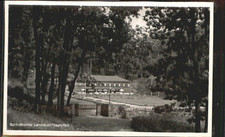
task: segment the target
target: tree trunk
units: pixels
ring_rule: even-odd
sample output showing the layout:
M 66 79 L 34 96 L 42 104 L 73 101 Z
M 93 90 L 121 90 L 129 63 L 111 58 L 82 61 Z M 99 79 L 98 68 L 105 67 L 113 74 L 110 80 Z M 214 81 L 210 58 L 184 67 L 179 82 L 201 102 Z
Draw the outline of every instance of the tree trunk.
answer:
M 195 132 L 201 132 L 200 118 L 200 112 L 199 114 L 200 110 L 200 104 L 199 99 L 196 99 L 195 102 Z
M 70 83 L 69 88 L 69 95 L 67 101 L 67 106 L 69 106 L 71 97 L 74 89 L 75 88 L 75 84 L 76 80 L 78 77 L 80 70 L 81 67 L 84 61 L 85 55 L 86 55 L 86 51 L 83 51 L 80 58 L 77 70 L 75 74 L 74 73 L 74 78 L 72 82 Z
M 22 82 L 26 90 L 28 95 L 29 95 L 27 88 L 27 81 L 29 72 L 30 64 L 30 59 L 27 52 L 26 47 L 25 49 L 25 53 L 24 57 L 25 55 L 23 69 Z
M 205 121 L 204 132 L 207 132 L 208 124 L 208 101 L 206 101 L 206 108 L 205 112 L 206 110 L 205 115 Z
M 107 62 L 105 58 L 104 63 L 104 75 L 107 75 Z
M 93 61 L 92 57 L 93 59 L 92 52 L 90 50 L 90 59 L 89 70 L 89 74 L 92 75 L 93 67 Z
M 59 109 L 60 105 L 60 90 L 61 86 L 60 79 L 60 73 L 58 76 L 58 83 L 57 96 L 57 106 Z M 59 74 L 61 71 L 61 67 L 59 65 Z
M 39 15 L 38 11 L 38 7 L 35 7 L 34 5 L 33 10 L 33 23 L 34 31 L 35 47 L 36 52 L 35 59 L 35 66 L 36 70 L 35 87 L 35 109 L 38 113 L 39 109 L 37 106 L 40 104 L 40 85 L 41 79 L 40 62 L 40 45 L 41 45 L 43 40 L 39 34 L 38 36 L 38 29 L 37 24 Z
M 60 95 L 59 93 L 60 97 L 60 114 L 63 115 L 64 111 L 64 97 L 66 85 L 68 73 L 68 67 L 69 69 L 68 65 L 70 64 L 66 63 L 65 64 L 63 67 L 61 72 L 60 73 Z
M 27 51 L 28 50 L 24 47 L 25 48 L 24 51 L 25 52 L 24 55 L 25 58 L 24 59 L 23 71 L 22 80 L 23 82 L 27 82 L 29 67 L 30 69 L 30 61 Z
M 70 14 L 69 11 L 66 11 L 65 13 L 67 16 L 66 20 L 64 36 L 63 51 L 61 53 L 60 60 L 62 68 L 61 72 L 60 73 L 60 104 L 60 115 L 63 115 L 64 111 L 64 97 L 66 85 L 67 79 L 69 68 L 69 63 L 70 53 L 69 55 L 70 50 L 70 46 L 72 42 L 72 38 L 71 21 L 71 17 L 68 15 Z
M 49 75 L 46 71 L 43 75 L 42 83 L 41 83 L 42 97 L 42 104 L 45 104 L 45 97 L 47 90 L 48 83 L 49 77 Z
M 53 95 L 54 87 L 55 73 L 55 62 L 53 62 L 51 70 L 51 82 L 49 90 L 48 99 L 48 104 L 50 107 L 53 103 Z
M 200 120 L 201 118 L 200 113 L 200 109 L 201 93 L 199 87 L 198 88 L 199 82 L 199 68 L 197 60 L 198 62 L 198 55 L 196 50 L 196 55 L 194 61 L 194 78 L 195 88 L 194 88 L 196 92 L 195 95 L 195 104 L 194 102 L 195 108 L 195 132 L 199 132 L 201 131 Z
M 195 9 L 191 9 L 190 13 L 191 17 L 190 28 L 191 46 L 192 51 L 193 67 L 193 71 L 192 75 L 193 75 L 194 88 L 196 92 L 195 95 L 195 104 L 194 102 L 195 108 L 195 132 L 200 132 L 201 130 L 201 122 L 200 124 L 201 119 L 200 112 L 200 108 L 201 94 L 198 85 L 199 87 L 199 67 L 198 60 L 199 62 L 198 48 L 196 44 L 195 45 L 196 39 L 196 26 L 195 26 L 197 19 L 196 21 L 195 11 L 196 11 Z
M 198 88 L 199 82 L 199 68 L 197 60 L 198 62 L 198 55 L 196 50 L 196 55 L 194 61 L 194 78 L 195 88 L 194 88 L 196 92 L 195 95 L 195 104 L 194 102 L 195 108 L 195 132 L 199 132 L 201 131 L 200 120 L 201 116 L 200 115 L 200 109 L 201 93 L 199 87 Z

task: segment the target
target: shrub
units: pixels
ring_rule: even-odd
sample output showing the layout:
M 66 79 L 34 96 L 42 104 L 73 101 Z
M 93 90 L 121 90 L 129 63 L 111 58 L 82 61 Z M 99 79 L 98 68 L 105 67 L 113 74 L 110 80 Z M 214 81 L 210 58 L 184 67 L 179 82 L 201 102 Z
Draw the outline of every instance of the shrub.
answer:
M 120 106 L 118 108 L 118 112 L 120 116 L 121 114 L 121 118 L 126 118 L 126 112 L 125 107 L 121 106 Z
M 13 108 L 11 109 L 19 111 L 23 112 L 21 111 L 26 112 L 30 112 L 32 111 L 34 107 L 33 104 L 32 104 L 26 100 L 20 100 L 16 98 L 12 97 L 8 97 L 8 107 Z
M 23 87 L 15 87 L 13 88 L 9 88 L 8 91 L 8 96 L 14 97 L 18 99 L 23 99 L 23 95 L 24 95 L 23 91 Z
M 151 115 L 149 116 L 141 116 L 133 117 L 132 120 L 131 129 L 132 127 L 135 131 L 148 132 L 187 132 L 194 131 L 194 126 L 186 122 L 179 121 L 177 116 L 176 113 L 168 113 L 158 114 L 153 112 L 149 114 Z M 181 118 L 182 120 L 182 117 Z
M 23 83 L 16 79 L 10 79 L 8 83 L 8 96 L 18 98 L 16 99 L 21 99 L 22 101 L 23 97 L 25 88 L 24 87 Z
M 173 111 L 173 109 L 174 105 L 172 103 L 171 105 L 165 104 L 166 105 L 158 106 L 154 107 L 153 109 L 155 113 L 157 113 L 161 114 L 163 112 L 169 112 Z
M 179 105 L 179 107 L 186 107 L 187 105 L 187 103 L 185 102 L 181 102 Z

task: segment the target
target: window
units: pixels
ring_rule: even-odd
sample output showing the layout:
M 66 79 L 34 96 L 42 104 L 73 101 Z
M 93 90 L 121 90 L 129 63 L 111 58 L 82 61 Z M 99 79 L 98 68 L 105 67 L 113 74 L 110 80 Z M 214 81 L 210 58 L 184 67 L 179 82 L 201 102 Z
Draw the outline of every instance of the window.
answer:
M 108 84 L 104 83 L 104 87 L 105 86 Z
M 118 84 L 119 87 L 122 85 Z
M 116 86 L 116 84 L 113 85 Z
M 108 85 L 111 86 L 111 83 Z
M 130 87 L 130 84 L 126 85 L 129 87 Z
M 123 87 L 125 87 L 125 84 L 123 84 Z

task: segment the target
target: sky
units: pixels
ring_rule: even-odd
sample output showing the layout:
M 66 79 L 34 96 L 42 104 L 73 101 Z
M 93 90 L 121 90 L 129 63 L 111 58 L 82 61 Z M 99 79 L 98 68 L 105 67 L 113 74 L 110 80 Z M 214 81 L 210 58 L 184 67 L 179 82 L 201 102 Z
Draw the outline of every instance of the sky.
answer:
M 146 27 L 146 23 L 143 19 L 143 17 L 145 14 L 146 9 L 143 8 L 137 13 L 141 14 L 137 17 L 139 18 L 133 17 L 132 18 L 131 25 L 133 29 L 135 29 L 137 24 L 138 25 L 141 27 Z

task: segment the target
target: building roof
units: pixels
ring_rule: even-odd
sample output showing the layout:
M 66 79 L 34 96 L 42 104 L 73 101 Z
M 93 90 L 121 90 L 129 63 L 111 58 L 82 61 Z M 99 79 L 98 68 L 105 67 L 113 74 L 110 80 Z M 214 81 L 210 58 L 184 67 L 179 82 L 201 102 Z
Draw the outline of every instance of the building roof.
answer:
M 92 75 L 90 76 L 96 80 L 96 81 L 103 82 L 124 82 L 128 83 L 131 82 L 127 80 L 118 76 L 114 75 L 115 76 L 101 75 Z

